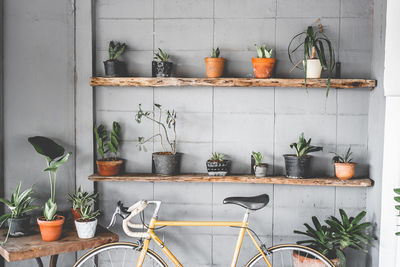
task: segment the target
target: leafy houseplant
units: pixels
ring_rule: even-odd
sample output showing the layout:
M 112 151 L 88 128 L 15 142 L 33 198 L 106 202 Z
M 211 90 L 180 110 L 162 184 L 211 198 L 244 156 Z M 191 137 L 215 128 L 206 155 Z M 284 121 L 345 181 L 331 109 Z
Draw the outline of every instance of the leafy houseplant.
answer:
M 265 44 L 264 44 L 259 47 L 258 45 L 255 45 L 257 51 L 258 57 L 252 59 L 253 68 L 255 77 L 258 78 L 270 78 L 275 64 L 275 58 L 272 58 L 273 50 L 272 48 L 268 49 Z
M 97 220 L 96 218 L 100 215 L 100 211 L 98 210 L 94 211 L 93 208 L 93 204 L 87 204 L 83 206 L 82 205 L 79 211 L 80 215 L 80 218 L 75 220 L 75 224 L 79 238 L 83 239 L 92 238 L 94 237 L 96 230 L 97 224 Z
M 335 167 L 335 176 L 341 180 L 346 180 L 350 179 L 355 176 L 354 175 L 355 171 L 355 166 L 356 164 L 352 162 L 352 158 L 351 157 L 352 153 L 351 150 L 351 146 L 350 146 L 347 151 L 344 155 L 340 155 L 336 153 L 335 152 L 335 156 L 332 159 L 333 162 Z
M 43 241 L 54 241 L 60 238 L 65 217 L 60 215 L 56 215 L 57 211 L 56 196 L 56 181 L 58 168 L 65 163 L 66 163 L 72 153 L 71 152 L 65 153 L 65 149 L 49 138 L 41 136 L 29 137 L 28 140 L 39 154 L 44 156 L 48 167 L 43 170 L 48 173 L 50 184 L 51 194 L 50 199 L 45 203 L 44 212 L 44 216 L 37 219 L 40 229 Z
M 252 156 L 255 162 L 254 167 L 255 176 L 258 177 L 265 177 L 267 174 L 268 165 L 267 164 L 262 162 L 264 158 L 264 156 L 260 153 L 262 152 L 254 152 L 253 150 L 252 155 Z
M 397 196 L 394 197 L 395 202 L 400 203 L 400 188 L 395 188 L 394 191 L 395 192 Z M 398 211 L 400 211 L 400 207 L 400 205 L 395 205 L 395 209 Z M 396 232 L 396 234 L 395 232 L 396 236 L 400 236 L 400 232 Z M 400 216 L 400 212 L 399 213 L 397 216 Z
M 218 46 L 217 48 L 212 50 L 212 52 L 211 57 L 207 57 L 205 58 L 206 70 L 206 74 L 207 78 L 217 78 L 222 76 L 224 68 L 225 58 L 219 57 L 220 54 L 220 50 Z
M 323 148 L 319 146 L 311 146 L 311 138 L 307 141 L 304 137 L 304 133 L 300 134 L 298 143 L 294 143 L 290 144 L 290 148 L 295 149 L 297 154 L 287 154 L 283 155 L 285 159 L 286 173 L 287 178 L 305 178 L 309 176 L 309 170 L 311 157 L 309 153 L 315 152 L 323 150 Z
M 80 185 L 76 193 L 72 194 L 68 193 L 68 200 L 71 201 L 72 205 L 71 211 L 73 216 L 74 221 L 75 220 L 80 218 L 80 209 L 84 206 L 88 205 L 89 203 L 93 202 L 98 195 L 97 193 L 90 193 L 82 190 L 81 186 Z
M 104 61 L 105 73 L 106 77 L 111 77 L 126 76 L 127 74 L 126 66 L 125 62 L 119 61 L 118 58 L 125 52 L 127 45 L 124 43 L 110 41 L 109 46 L 109 59 L 106 61 Z
M 288 46 L 288 54 L 290 62 L 294 65 L 294 68 L 302 69 L 298 66 L 300 62 L 303 62 L 303 68 L 304 74 L 305 84 L 307 87 L 307 78 L 320 78 L 322 69 L 327 70 L 328 72 L 328 79 L 326 91 L 326 96 L 328 96 L 330 87 L 330 82 L 335 64 L 335 54 L 330 40 L 323 31 L 323 27 L 320 23 L 317 28 L 312 26 L 308 26 L 307 30 L 295 35 L 291 40 Z M 302 60 L 296 63 L 293 60 L 293 54 L 303 45 L 303 55 Z M 300 44 L 294 44 L 294 39 L 303 37 L 304 35 L 304 40 L 301 41 Z M 325 44 L 328 49 L 329 53 L 327 58 L 325 52 Z
M 112 124 L 112 128 L 109 137 L 107 131 L 101 123 L 98 127 L 94 126 L 94 132 L 97 143 L 97 149 L 98 153 L 102 158 L 96 161 L 98 169 L 99 175 L 104 176 L 108 176 L 117 175 L 120 171 L 123 164 L 123 160 L 118 157 L 118 149 L 120 144 L 121 136 L 121 127 L 119 123 L 114 121 Z M 107 154 L 111 154 L 113 156 L 106 158 L 106 157 Z
M 209 177 L 210 176 L 225 176 L 230 172 L 231 162 L 232 161 L 224 159 L 224 155 L 220 153 L 214 152 L 209 160 L 207 160 L 206 164 Z
M 17 187 L 11 196 L 11 200 L 7 200 L 3 198 L 0 198 L 0 202 L 6 205 L 10 211 L 9 213 L 6 213 L 0 217 L 0 227 L 6 222 L 8 222 L 8 230 L 6 238 L 3 244 L 7 241 L 9 235 L 14 236 L 23 236 L 27 234 L 29 230 L 30 217 L 27 213 L 40 207 L 32 204 L 36 200 L 30 196 L 33 194 L 33 186 L 20 193 L 21 185 L 20 181 Z
M 165 52 L 161 50 L 163 49 L 158 48 L 158 50 L 154 55 L 154 59 L 152 62 L 152 77 L 171 77 L 172 70 L 172 66 L 173 66 L 172 62 L 169 62 L 170 56 Z
M 304 235 L 308 237 L 307 240 L 296 242 L 299 244 L 303 244 L 316 250 L 334 262 L 335 266 L 346 267 L 346 259 L 344 250 L 349 247 L 354 249 L 361 250 L 366 253 L 369 246 L 371 246 L 374 239 L 370 232 L 372 224 L 369 222 L 360 223 L 367 213 L 364 210 L 354 217 L 349 217 L 343 209 L 340 209 L 340 219 L 332 216 L 325 220 L 326 225 L 322 225 L 314 215 L 312 219 L 315 229 L 306 223 L 304 224 L 307 228 L 306 232 L 299 231 L 295 230 L 294 233 Z M 308 265 L 303 265 L 306 266 L 311 265 L 309 260 Z
M 140 124 L 144 118 L 156 124 L 158 130 L 156 134 L 147 139 L 143 137 L 138 137 L 137 144 L 138 151 L 147 151 L 145 143 L 159 139 L 163 152 L 153 152 L 152 157 L 154 164 L 156 174 L 169 175 L 173 175 L 179 173 L 181 154 L 176 152 L 176 119 L 177 115 L 175 111 L 166 110 L 165 114 L 160 104 L 154 104 L 155 112 L 143 111 L 140 103 L 135 118 L 136 122 Z M 164 120 L 162 114 L 166 115 Z

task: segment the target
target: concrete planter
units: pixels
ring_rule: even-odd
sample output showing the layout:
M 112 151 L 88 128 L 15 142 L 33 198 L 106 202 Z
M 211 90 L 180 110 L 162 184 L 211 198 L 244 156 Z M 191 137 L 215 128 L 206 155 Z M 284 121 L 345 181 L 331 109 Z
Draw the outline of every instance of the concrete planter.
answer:
M 156 153 L 153 153 L 154 171 L 156 174 L 165 175 L 172 175 L 179 174 L 180 171 L 181 153 L 177 153 L 173 154 L 168 152 L 160 152 Z
M 231 162 L 230 160 L 215 161 L 209 160 L 206 163 L 208 174 L 210 176 L 225 176 L 230 172 Z
M 267 175 L 268 165 L 264 163 L 263 163 L 259 165 L 256 165 L 254 166 L 255 174 L 256 177 L 266 177 Z
M 321 77 L 322 67 L 320 62 L 319 59 L 308 59 L 307 62 L 307 68 L 306 77 L 309 78 L 319 78 Z M 304 65 L 304 60 L 303 62 L 303 67 Z
M 9 229 L 10 236 L 16 237 L 23 236 L 27 235 L 29 232 L 30 220 L 30 216 L 22 216 L 24 217 L 16 218 L 9 218 L 7 221 Z
M 77 231 L 78 237 L 82 239 L 85 239 L 92 238 L 95 236 L 97 224 L 97 219 L 87 222 L 79 221 L 79 219 L 77 220 L 75 220 L 75 224 Z
M 156 61 L 152 61 L 152 77 L 171 77 L 173 64 L 172 62 Z
M 301 157 L 297 157 L 296 155 L 292 154 L 286 154 L 284 155 L 283 155 L 285 160 L 286 176 L 289 178 L 308 178 L 309 176 L 310 170 L 309 172 L 310 166 L 311 157 L 310 155 L 306 155 Z

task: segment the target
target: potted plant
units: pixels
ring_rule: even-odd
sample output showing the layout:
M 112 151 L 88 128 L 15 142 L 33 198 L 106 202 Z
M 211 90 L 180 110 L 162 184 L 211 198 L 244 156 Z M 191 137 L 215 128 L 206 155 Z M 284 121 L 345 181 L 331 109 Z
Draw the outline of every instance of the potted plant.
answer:
M 180 168 L 181 154 L 176 152 L 176 112 L 168 110 L 165 113 L 166 118 L 162 119 L 163 112 L 161 104 L 153 104 L 157 112 L 148 112 L 143 111 L 140 103 L 139 105 L 138 111 L 135 117 L 137 123 L 141 123 L 143 118 L 150 120 L 157 125 L 158 132 L 146 140 L 144 137 L 138 137 L 137 144 L 138 151 L 147 151 L 145 144 L 152 140 L 159 139 L 163 151 L 153 153 L 152 157 L 154 165 L 154 171 L 156 174 L 167 175 L 173 175 L 179 173 Z
M 400 188 L 394 188 L 394 191 L 396 195 L 394 198 L 394 199 L 396 203 L 400 203 Z M 398 215 L 396 216 L 400 216 L 400 205 L 395 205 L 395 209 L 398 211 Z M 395 232 L 396 236 L 400 236 L 400 232 L 396 232 L 396 234 Z
M 97 127 L 94 127 L 94 132 L 97 143 L 97 149 L 98 153 L 101 157 L 101 159 L 96 161 L 97 166 L 99 175 L 104 176 L 111 176 L 116 175 L 120 172 L 123 161 L 122 159 L 118 158 L 118 150 L 121 137 L 121 128 L 118 122 L 114 121 L 112 124 L 112 129 L 109 137 L 106 129 L 102 124 Z M 110 157 L 105 157 L 107 153 L 111 153 L 113 155 Z
M 355 176 L 354 175 L 355 171 L 355 166 L 356 164 L 352 162 L 351 154 L 352 155 L 351 149 L 351 145 L 347 150 L 346 154 L 342 155 L 335 153 L 335 155 L 332 159 L 335 169 L 335 176 L 341 180 L 346 180 L 350 179 Z
M 158 49 L 158 53 L 157 51 L 154 55 L 154 59 L 152 62 L 152 77 L 171 77 L 173 63 L 169 61 L 170 56 L 159 48 Z
M 56 192 L 56 181 L 58 168 L 65 163 L 66 163 L 69 157 L 72 153 L 70 152 L 66 153 L 64 148 L 49 138 L 41 136 L 29 137 L 28 140 L 39 154 L 44 156 L 48 167 L 43 170 L 48 172 L 50 183 L 50 197 L 45 204 L 44 211 L 44 216 L 37 219 L 37 222 L 40 228 L 41 236 L 44 241 L 53 241 L 58 240 L 61 235 L 62 229 L 65 220 L 65 216 L 57 215 Z
M 80 218 L 75 220 L 75 226 L 77 230 L 78 237 L 82 239 L 84 239 L 93 238 L 95 234 L 97 225 L 97 218 L 100 214 L 100 210 L 93 211 L 93 204 L 88 204 L 86 205 L 81 207 L 79 211 L 80 215 Z
M 105 76 L 108 77 L 118 77 L 125 76 L 127 75 L 127 71 L 125 62 L 119 61 L 118 58 L 124 53 L 127 46 L 125 43 L 120 44 L 122 43 L 119 42 L 115 43 L 112 40 L 109 44 L 109 58 L 108 60 L 103 62 L 104 63 L 105 71 Z
M 262 162 L 264 157 L 261 153 L 262 152 L 254 152 L 253 150 L 252 154 L 252 158 L 253 156 L 255 162 L 254 167 L 254 172 L 256 177 L 263 177 L 267 176 L 267 172 L 268 166 L 267 164 Z
M 310 153 L 323 150 L 323 148 L 319 146 L 311 146 L 311 138 L 307 141 L 304 137 L 304 133 L 300 134 L 298 143 L 294 143 L 290 144 L 290 148 L 295 149 L 297 154 L 287 154 L 283 155 L 285 160 L 286 174 L 287 178 L 305 178 L 309 176 L 309 169 L 311 157 L 309 154 Z
M 9 235 L 15 237 L 27 235 L 29 232 L 30 221 L 30 217 L 27 213 L 40 207 L 32 204 L 36 200 L 30 196 L 33 194 L 33 186 L 20 193 L 21 185 L 20 181 L 17 187 L 11 196 L 11 200 L 7 200 L 3 198 L 0 198 L 0 202 L 6 205 L 11 212 L 3 214 L 0 218 L 0 228 L 6 221 L 8 224 L 8 230 L 6 238 L 2 244 L 6 243 Z
M 272 58 L 273 49 L 272 48 L 268 50 L 265 44 L 263 44 L 260 48 L 257 44 L 256 46 L 255 44 L 258 56 L 259 57 L 253 58 L 252 57 L 252 61 L 255 78 L 270 78 L 275 64 L 275 58 Z
M 299 241 L 296 243 L 304 245 L 316 250 L 328 258 L 338 267 L 346 267 L 346 262 L 345 249 L 349 247 L 354 249 L 361 250 L 367 254 L 367 248 L 372 245 L 372 242 L 375 238 L 371 235 L 370 231 L 372 224 L 368 222 L 359 223 L 365 217 L 366 213 L 365 211 L 360 212 L 356 217 L 349 217 L 343 209 L 339 209 L 340 219 L 332 216 L 325 220 L 326 225 L 322 225 L 315 215 L 312 219 L 315 229 L 306 223 L 304 224 L 307 228 L 306 232 L 299 231 L 295 230 L 294 233 L 307 236 L 307 240 Z M 315 266 L 313 267 L 325 266 L 320 260 L 294 252 L 293 255 L 295 262 L 298 262 L 298 267 Z
M 307 78 L 320 78 L 322 69 L 327 70 L 328 72 L 328 79 L 326 91 L 326 96 L 328 96 L 330 87 L 330 82 L 335 64 L 335 55 L 333 47 L 330 40 L 323 31 L 323 27 L 320 23 L 317 27 L 308 26 L 307 30 L 297 34 L 292 38 L 288 46 L 288 54 L 290 62 L 294 65 L 292 70 L 296 68 L 301 69 L 298 65 L 302 62 L 305 82 L 305 86 L 307 86 Z M 296 63 L 293 60 L 293 55 L 302 45 L 303 47 L 302 59 Z M 300 43 L 294 43 L 294 39 L 304 37 Z M 324 43 L 328 48 L 329 54 L 326 56 Z
M 74 221 L 80 218 L 80 210 L 83 206 L 87 206 L 89 203 L 93 202 L 98 195 L 97 193 L 90 193 L 82 190 L 81 186 L 79 186 L 78 190 L 76 193 L 72 194 L 68 193 L 67 197 L 68 199 L 72 204 L 71 213 L 72 211 L 73 219 Z
M 225 176 L 230 172 L 231 162 L 232 161 L 224 159 L 224 155 L 220 153 L 214 152 L 211 157 L 206 163 L 208 174 L 210 176 Z
M 220 50 L 218 46 L 217 48 L 212 50 L 212 52 L 211 57 L 207 57 L 205 58 L 206 70 L 206 74 L 207 78 L 217 78 L 222 76 L 224 68 L 225 58 L 219 57 L 220 53 Z

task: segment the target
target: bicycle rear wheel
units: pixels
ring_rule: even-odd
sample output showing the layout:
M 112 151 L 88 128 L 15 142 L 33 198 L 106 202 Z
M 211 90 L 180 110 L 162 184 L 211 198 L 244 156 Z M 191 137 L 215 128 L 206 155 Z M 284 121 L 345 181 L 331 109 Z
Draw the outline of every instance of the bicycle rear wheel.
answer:
M 268 249 L 267 257 L 273 267 L 304 267 L 308 266 L 323 267 L 335 267 L 335 265 L 328 259 L 324 256 L 318 252 L 310 248 L 304 246 L 291 244 L 285 245 L 280 245 L 269 248 Z M 262 255 L 259 253 L 252 258 L 247 264 L 246 267 L 267 266 L 267 265 Z
M 126 242 L 118 242 L 114 243 L 110 243 L 96 248 L 90 251 L 83 256 L 75 263 L 74 267 L 121 267 L 136 266 L 137 260 L 140 254 L 139 245 L 137 244 Z M 161 257 L 151 250 L 149 249 L 146 256 L 145 260 L 142 266 L 145 267 L 166 267 L 167 265 L 162 259 Z

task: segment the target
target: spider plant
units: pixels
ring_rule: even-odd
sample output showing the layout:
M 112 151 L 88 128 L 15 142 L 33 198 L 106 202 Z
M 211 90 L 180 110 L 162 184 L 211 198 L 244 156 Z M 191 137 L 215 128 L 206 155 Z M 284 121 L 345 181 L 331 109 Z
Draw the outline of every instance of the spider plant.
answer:
M 290 62 L 294 65 L 295 68 L 302 69 L 298 66 L 303 60 L 304 64 L 304 69 L 303 67 L 305 85 L 307 88 L 307 59 L 316 59 L 317 55 L 323 69 L 328 71 L 328 78 L 326 92 L 326 97 L 328 97 L 332 75 L 335 64 L 335 53 L 331 42 L 325 33 L 324 33 L 322 24 L 319 24 L 317 27 L 313 26 L 308 26 L 306 30 L 302 32 L 297 34 L 293 37 L 289 43 L 288 48 L 288 54 Z M 303 47 L 303 59 L 296 63 L 293 60 L 293 54 L 301 47 Z M 297 38 L 303 38 L 300 44 L 295 45 L 293 41 Z M 326 56 L 325 45 L 328 49 L 328 53 Z
M 333 153 L 336 155 L 332 158 L 332 162 L 335 163 L 352 163 L 353 158 L 352 160 L 351 156 L 352 154 L 351 150 L 351 146 L 350 146 L 347 151 L 344 155 L 340 155 L 336 153 Z
M 290 144 L 290 148 L 295 149 L 296 151 L 296 155 L 297 157 L 301 157 L 313 152 L 315 152 L 323 150 L 323 148 L 319 146 L 312 146 L 311 143 L 311 138 L 307 141 L 304 137 L 304 133 L 300 133 L 302 134 L 299 137 L 299 141 L 296 143 L 294 143 Z
M 83 205 L 79 211 L 81 218 L 79 219 L 78 220 L 82 222 L 87 222 L 92 221 L 97 218 L 100 214 L 100 212 L 99 210 L 95 210 L 94 212 L 93 205 L 85 205 L 84 207 Z

